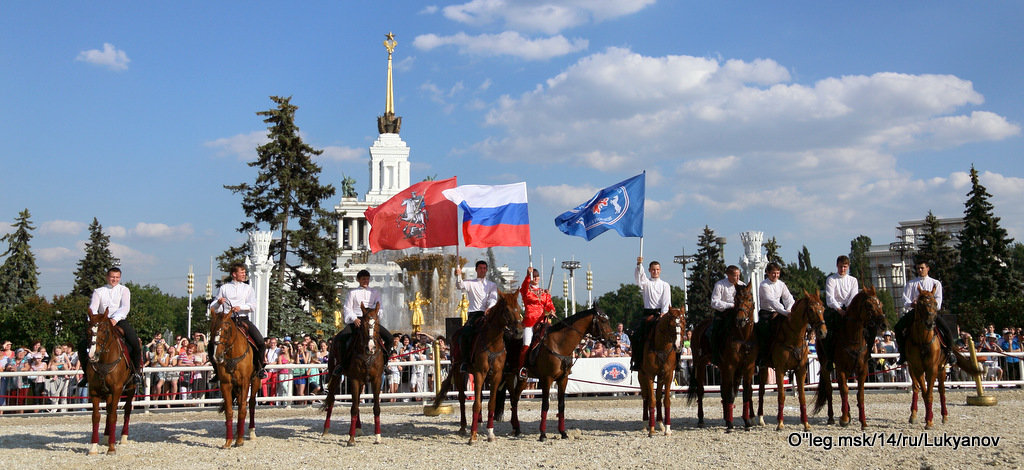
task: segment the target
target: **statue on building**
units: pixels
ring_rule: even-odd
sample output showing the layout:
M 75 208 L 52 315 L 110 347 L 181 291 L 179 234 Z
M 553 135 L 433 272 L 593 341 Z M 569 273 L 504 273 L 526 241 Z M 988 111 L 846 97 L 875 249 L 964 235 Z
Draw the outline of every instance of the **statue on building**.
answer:
M 409 302 L 409 307 L 412 312 L 412 319 L 411 321 L 413 329 L 413 333 L 418 333 L 422 330 L 422 326 L 424 323 L 424 318 L 422 310 L 423 306 L 430 303 L 429 299 L 424 298 L 420 292 L 416 292 L 414 301 Z
M 341 184 L 341 194 L 343 198 L 354 198 L 359 197 L 355 188 L 356 180 L 352 177 L 343 175 L 343 178 Z

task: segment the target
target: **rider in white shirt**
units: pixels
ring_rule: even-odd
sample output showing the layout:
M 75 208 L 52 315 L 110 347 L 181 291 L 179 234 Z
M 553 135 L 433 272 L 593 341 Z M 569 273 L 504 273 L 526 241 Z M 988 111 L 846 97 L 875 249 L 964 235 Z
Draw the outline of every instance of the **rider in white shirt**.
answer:
M 631 358 L 631 370 L 639 370 L 639 366 L 642 361 L 647 336 L 655 321 L 671 307 L 671 287 L 667 282 L 660 278 L 661 267 L 659 262 L 653 260 L 649 265 L 650 279 L 644 272 L 642 265 L 643 260 L 642 256 L 637 258 L 637 262 L 635 270 L 635 280 L 640 289 L 643 302 L 643 310 L 634 334 Z
M 256 345 L 255 350 L 256 366 L 260 378 L 265 378 L 266 348 L 264 337 L 259 330 L 251 321 L 251 316 L 255 314 L 257 301 L 254 290 L 247 282 L 247 269 L 243 263 L 233 263 L 230 268 L 231 282 L 221 285 L 209 308 L 229 309 L 235 322 L 244 327 Z M 210 340 L 207 350 L 208 358 L 213 362 L 215 344 Z
M 134 328 L 126 319 L 130 310 L 131 297 L 130 290 L 126 287 L 120 284 L 121 270 L 115 266 L 107 271 L 107 284 L 94 290 L 90 301 L 89 310 L 94 314 L 106 312 L 111 321 L 124 332 L 124 338 L 132 364 L 133 380 L 137 386 L 142 386 L 144 382 L 141 370 L 142 356 L 141 344 Z M 79 348 L 79 359 L 84 371 L 89 359 L 88 351 L 91 340 L 87 336 Z M 79 384 L 80 388 L 86 386 L 85 375 Z

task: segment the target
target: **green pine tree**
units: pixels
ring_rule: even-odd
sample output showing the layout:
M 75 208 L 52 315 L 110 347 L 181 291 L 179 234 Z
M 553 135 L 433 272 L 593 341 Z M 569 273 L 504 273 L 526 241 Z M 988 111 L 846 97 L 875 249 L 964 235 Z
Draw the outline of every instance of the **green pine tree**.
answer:
M 333 302 L 336 282 L 333 265 L 337 257 L 337 247 L 329 237 L 335 221 L 333 213 L 321 207 L 322 202 L 335 195 L 335 188 L 331 185 L 322 185 L 319 181 L 321 167 L 313 162 L 313 157 L 324 153 L 302 142 L 295 120 L 297 106 L 290 104 L 290 98 L 271 96 L 276 108 L 256 113 L 268 124 L 269 143 L 257 147 L 257 159 L 247 165 L 259 169 L 255 182 L 223 186 L 234 193 L 242 195 L 242 206 L 246 219 L 237 230 L 243 233 L 255 230 L 262 226 L 280 233 L 280 238 L 271 242 L 270 255 L 277 260 L 276 281 L 283 287 L 287 279 L 289 289 L 296 292 L 300 298 L 319 304 Z M 247 247 L 230 247 L 219 259 L 223 263 L 243 257 Z M 298 228 L 293 228 L 292 221 L 298 219 Z
M 18 216 L 13 225 L 15 231 L 0 237 L 0 243 L 8 242 L 8 249 L 1 256 L 8 256 L 0 268 L 0 305 L 10 306 L 19 305 L 32 296 L 36 295 L 38 288 L 38 272 L 33 254 L 29 243 L 32 237 L 32 231 L 36 228 L 31 224 L 29 209 L 24 209 Z
M 958 284 L 953 300 L 956 304 L 988 300 L 993 298 L 1020 294 L 1020 284 L 1007 264 L 1010 260 L 1010 246 L 1014 240 L 1007 235 L 1006 230 L 999 226 L 1000 218 L 994 215 L 994 207 L 989 200 L 991 196 L 979 181 L 977 170 L 972 166 L 970 172 L 971 186 L 965 206 L 964 217 L 964 227 L 958 238 L 959 261 L 954 271 Z
M 766 258 L 769 264 L 773 262 L 777 264 L 782 268 L 785 268 L 785 263 L 779 254 L 781 247 L 774 236 L 770 240 L 763 242 L 762 246 L 766 249 Z
M 713 313 L 709 302 L 715 283 L 724 277 L 726 266 L 722 259 L 722 255 L 714 232 L 706 225 L 703 232 L 698 239 L 698 247 L 693 266 L 688 277 L 687 296 L 687 320 L 689 324 L 695 325 L 706 318 L 711 318 Z
M 956 296 L 955 291 L 957 286 L 955 269 L 958 262 L 958 252 L 953 246 L 952 235 L 940 228 L 939 221 L 930 210 L 925 219 L 925 225 L 918 234 L 919 241 L 918 250 L 914 261 L 925 261 L 929 264 L 930 270 L 929 276 L 938 280 L 943 283 L 943 294 L 945 298 L 951 298 Z
M 872 283 L 870 278 L 871 274 L 870 264 L 867 256 L 872 242 L 871 238 L 865 235 L 860 235 L 851 241 L 849 257 L 850 259 L 850 274 L 857 278 L 859 282 L 862 286 L 866 286 Z
M 89 227 L 89 240 L 85 246 L 85 255 L 77 264 L 78 268 L 75 273 L 75 283 L 71 294 L 89 297 L 95 289 L 106 284 L 106 275 L 109 268 L 120 265 L 120 260 L 114 257 L 110 250 L 109 236 L 104 234 L 101 226 L 95 217 Z
M 782 278 L 790 292 L 795 298 L 800 298 L 805 290 L 810 293 L 817 291 L 821 291 L 824 287 L 825 275 L 823 271 L 812 265 L 809 251 L 805 245 L 797 255 L 798 260 L 797 264 L 791 263 L 784 270 Z

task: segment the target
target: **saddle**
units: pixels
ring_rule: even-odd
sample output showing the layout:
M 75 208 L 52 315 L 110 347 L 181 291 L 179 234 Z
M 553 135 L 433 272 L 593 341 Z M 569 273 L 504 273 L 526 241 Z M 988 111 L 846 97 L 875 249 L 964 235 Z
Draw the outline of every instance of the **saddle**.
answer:
M 252 347 L 258 350 L 259 348 L 255 341 L 251 336 L 248 331 L 248 329 L 244 327 L 244 325 L 236 321 L 232 316 L 231 320 L 234 326 L 243 336 L 248 344 Z
M 527 351 L 527 363 L 531 364 L 535 362 L 540 350 L 540 346 L 547 334 L 550 327 L 549 323 L 545 321 L 541 321 L 534 325 L 534 335 Z

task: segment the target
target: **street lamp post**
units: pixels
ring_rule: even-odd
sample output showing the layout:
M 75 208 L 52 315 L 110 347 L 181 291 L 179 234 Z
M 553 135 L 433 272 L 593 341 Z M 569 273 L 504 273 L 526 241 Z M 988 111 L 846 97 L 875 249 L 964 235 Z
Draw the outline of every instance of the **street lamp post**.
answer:
M 593 277 L 590 265 L 588 263 L 587 278 L 588 304 L 588 309 L 593 308 L 592 289 L 593 291 Z
M 894 287 L 901 287 L 905 286 L 907 277 L 905 261 L 905 255 L 909 252 L 914 251 L 914 243 L 902 239 L 889 244 L 889 252 L 899 253 L 900 265 L 900 286 L 896 285 L 895 278 L 893 284 Z
M 569 283 L 570 291 L 572 302 L 572 314 L 576 314 L 575 288 L 574 279 L 574 270 L 581 268 L 581 262 L 574 260 L 570 260 L 568 261 L 563 261 L 562 268 L 569 271 Z
M 691 263 L 696 259 L 695 255 L 685 255 L 685 248 L 682 253 L 682 254 L 674 256 L 673 262 L 682 266 L 682 276 L 683 304 L 686 305 L 687 285 L 687 264 Z
M 190 338 L 192 337 L 191 327 L 193 306 L 192 305 L 192 297 L 194 286 L 194 280 L 193 265 L 190 265 L 189 270 L 187 277 L 187 281 L 188 303 L 187 307 L 188 313 L 188 320 L 187 337 Z

